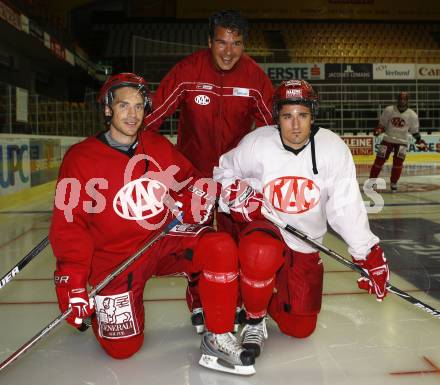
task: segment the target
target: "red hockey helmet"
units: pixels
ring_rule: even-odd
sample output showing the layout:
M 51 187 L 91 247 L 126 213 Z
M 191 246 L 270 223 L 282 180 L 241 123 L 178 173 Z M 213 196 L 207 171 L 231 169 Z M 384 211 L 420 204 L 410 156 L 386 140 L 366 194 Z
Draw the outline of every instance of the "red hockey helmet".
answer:
M 310 108 L 314 120 L 317 116 L 319 104 L 318 101 L 318 95 L 307 81 L 303 80 L 290 80 L 286 81 L 283 81 L 275 91 L 273 99 L 273 107 L 272 114 L 275 121 L 278 122 L 280 108 L 285 104 L 299 104 L 304 105 Z
M 146 112 L 149 112 L 151 109 L 151 95 L 149 90 L 148 85 L 144 78 L 133 73 L 121 73 L 112 76 L 106 80 L 100 90 L 98 97 L 98 102 L 104 106 L 112 104 L 114 97 L 113 92 L 117 89 L 123 87 L 132 87 L 137 89 L 141 93 L 144 98 L 144 107 Z

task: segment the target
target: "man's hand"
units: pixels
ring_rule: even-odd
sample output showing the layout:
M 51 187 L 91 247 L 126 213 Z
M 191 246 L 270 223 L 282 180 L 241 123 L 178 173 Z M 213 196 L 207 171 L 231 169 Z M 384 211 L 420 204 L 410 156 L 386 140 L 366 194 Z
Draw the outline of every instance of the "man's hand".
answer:
M 426 151 L 428 150 L 427 143 L 422 139 L 420 139 L 416 141 L 416 147 L 421 151 Z
M 389 279 L 389 268 L 382 249 L 379 245 L 374 245 L 364 261 L 353 257 L 353 262 L 367 272 L 370 278 L 360 277 L 358 280 L 358 287 L 369 292 L 371 294 L 375 294 L 378 301 L 382 301 L 385 297 L 387 293 L 386 285 Z
M 385 131 L 383 126 L 379 125 L 375 128 L 374 127 L 373 134 L 374 136 L 378 136 L 384 132 Z
M 89 298 L 86 286 L 86 280 L 82 275 L 77 273 L 61 272 L 57 270 L 54 274 L 54 281 L 60 310 L 64 313 L 68 308 L 72 308 L 72 311 L 66 319 L 68 323 L 77 328 L 79 328 L 82 324 L 84 319 L 92 315 L 94 311 L 94 300 Z
M 212 180 L 209 180 L 210 183 L 199 184 L 197 183 L 186 186 L 180 191 L 178 193 L 175 197 L 176 204 L 183 213 L 183 222 L 190 224 L 209 224 L 213 219 L 213 215 L 220 189 L 220 184 Z
M 232 218 L 238 222 L 250 222 L 254 220 L 260 220 L 265 219 L 261 212 L 261 208 L 264 203 L 264 199 L 263 195 L 255 190 L 245 182 L 240 180 L 237 180 L 222 191 L 221 198 L 225 204 L 229 207 Z

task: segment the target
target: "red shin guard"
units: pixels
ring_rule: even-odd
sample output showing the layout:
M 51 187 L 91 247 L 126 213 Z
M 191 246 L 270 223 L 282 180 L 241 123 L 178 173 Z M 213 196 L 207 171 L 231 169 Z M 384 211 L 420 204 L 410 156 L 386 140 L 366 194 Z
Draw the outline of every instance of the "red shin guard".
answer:
M 199 282 L 200 294 L 205 316 L 205 323 L 208 330 L 214 333 L 223 333 L 234 330 L 233 329 L 237 299 L 238 283 L 238 263 L 237 248 L 232 238 L 227 233 L 207 233 L 199 241 L 194 251 L 193 261 L 195 269 L 201 269 L 201 274 Z
M 255 231 L 245 236 L 241 239 L 238 252 L 240 265 L 240 285 L 241 293 L 244 305 L 248 314 L 252 318 L 260 318 L 266 314 L 269 301 L 272 295 L 275 284 L 275 274 L 284 261 L 283 254 L 283 245 L 281 241 L 261 231 Z

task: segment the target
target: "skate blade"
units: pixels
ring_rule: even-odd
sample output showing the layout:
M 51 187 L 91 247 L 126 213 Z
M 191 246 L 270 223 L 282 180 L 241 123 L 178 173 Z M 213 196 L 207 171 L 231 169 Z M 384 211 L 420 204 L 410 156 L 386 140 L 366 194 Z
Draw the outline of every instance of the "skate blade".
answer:
M 203 353 L 199 361 L 200 365 L 210 369 L 235 374 L 248 376 L 256 373 L 254 366 L 252 365 L 245 366 L 241 365 L 235 365 L 227 363 L 222 360 L 220 360 L 216 357 L 204 354 Z

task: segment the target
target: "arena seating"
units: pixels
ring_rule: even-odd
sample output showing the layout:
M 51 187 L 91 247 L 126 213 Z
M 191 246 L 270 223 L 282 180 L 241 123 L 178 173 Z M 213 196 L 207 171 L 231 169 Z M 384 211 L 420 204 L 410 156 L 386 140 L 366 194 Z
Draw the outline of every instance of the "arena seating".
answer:
M 266 36 L 268 32 L 279 31 L 284 39 L 283 43 L 289 58 L 293 62 L 359 63 L 368 62 L 395 62 L 399 63 L 420 62 L 429 63 L 440 62 L 440 57 L 432 52 L 440 48 L 439 42 L 436 40 L 440 27 L 434 23 L 417 24 L 407 23 L 373 23 L 369 22 L 347 23 L 313 22 L 281 22 L 277 23 L 251 22 L 247 50 L 257 61 L 269 61 L 280 47 L 272 47 Z M 160 56 L 183 56 L 198 48 L 206 46 L 208 31 L 207 23 L 178 23 L 147 23 L 107 25 L 108 35 L 106 54 L 108 58 L 129 57 L 133 54 L 132 36 L 143 37 L 142 45 L 135 48 L 139 55 Z

